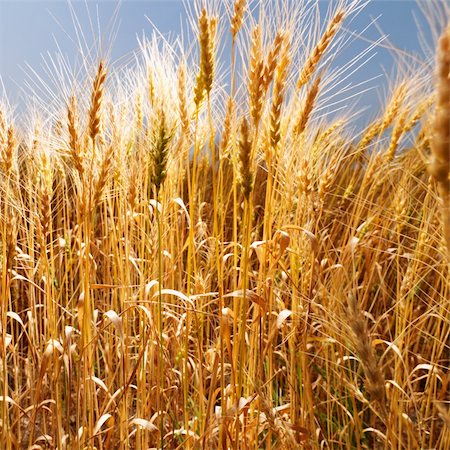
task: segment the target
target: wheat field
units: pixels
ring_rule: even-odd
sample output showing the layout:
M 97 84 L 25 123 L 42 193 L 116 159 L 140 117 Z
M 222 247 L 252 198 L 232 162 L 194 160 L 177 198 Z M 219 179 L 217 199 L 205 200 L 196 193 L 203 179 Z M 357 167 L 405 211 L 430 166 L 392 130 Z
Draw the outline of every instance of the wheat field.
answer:
M 115 64 L 101 53 L 86 55 L 84 70 L 63 83 L 51 102 L 20 112 L 4 98 L 0 103 L 0 449 L 224 449 L 450 449 L 450 184 L 450 7 L 444 2 L 429 3 L 426 11 L 434 39 L 422 60 L 396 56 L 396 76 L 390 79 L 383 106 L 373 118 L 350 108 L 331 111 L 357 64 L 354 59 L 333 70 L 333 58 L 345 48 L 353 16 L 364 13 L 365 0 L 330 1 L 327 13 L 319 17 L 317 1 L 199 1 L 191 8 L 192 42 L 170 41 L 157 35 L 141 41 L 134 66 Z

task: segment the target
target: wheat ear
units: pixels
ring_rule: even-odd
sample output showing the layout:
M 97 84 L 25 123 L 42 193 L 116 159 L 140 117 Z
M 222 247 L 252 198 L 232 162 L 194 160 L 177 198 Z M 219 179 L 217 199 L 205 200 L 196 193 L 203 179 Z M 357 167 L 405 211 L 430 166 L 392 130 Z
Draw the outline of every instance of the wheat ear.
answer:
M 251 160 L 252 156 L 252 140 L 250 134 L 249 124 L 246 118 L 243 118 L 240 125 L 239 144 L 239 170 L 241 189 L 244 196 L 248 201 L 251 191 L 252 193 L 254 182 L 254 176 L 253 176 Z
M 6 141 L 6 125 L 3 113 L 3 112 L 0 108 L 0 148 L 2 148 Z
M 234 41 L 241 27 L 243 22 L 243 18 L 247 1 L 245 0 L 235 0 L 234 4 L 234 8 L 233 15 L 231 19 L 231 34 Z
M 258 124 L 261 117 L 263 104 L 264 80 L 264 62 L 261 55 L 261 35 L 260 28 L 257 24 L 254 28 L 252 36 L 250 60 L 249 71 L 248 75 L 249 87 L 250 113 L 255 126 Z
M 1 164 L 6 176 L 9 176 L 11 172 L 13 161 L 13 154 L 16 142 L 15 137 L 14 129 L 12 125 L 7 126 L 2 112 L 0 109 L 0 152 Z
M 153 132 L 153 140 L 150 147 L 151 181 L 158 193 L 167 176 L 167 168 L 169 153 L 169 146 L 172 136 L 171 132 L 168 128 L 165 113 L 161 110 L 159 113 L 159 122 Z
M 281 139 L 281 111 L 284 98 L 287 76 L 290 62 L 289 45 L 286 44 L 283 50 L 281 58 L 276 70 L 273 92 L 273 96 L 270 114 L 270 136 L 271 148 L 275 151 Z
M 444 236 L 447 246 L 447 250 L 450 257 L 450 187 L 449 183 L 450 165 L 450 23 L 439 40 L 437 55 L 437 84 L 436 89 L 437 93 L 436 108 L 433 123 L 433 133 L 431 141 L 431 160 L 429 166 L 430 173 L 436 182 L 442 203 L 442 219 Z
M 97 72 L 96 76 L 93 83 L 93 88 L 91 96 L 91 106 L 89 112 L 89 135 L 93 142 L 96 138 L 99 135 L 101 126 L 101 116 L 105 81 L 107 72 L 103 61 L 100 61 Z
M 279 60 L 279 56 L 286 40 L 285 37 L 285 33 L 282 31 L 278 31 L 275 37 L 270 50 L 267 58 L 267 62 L 264 69 L 264 89 L 267 91 L 271 82 L 273 79 Z
M 92 204 L 97 206 L 100 202 L 110 175 L 113 162 L 114 150 L 114 146 L 110 145 L 107 149 L 102 160 L 98 177 L 95 183 L 94 191 L 94 195 Z
M 8 177 L 11 173 L 13 162 L 13 156 L 14 150 L 16 143 L 15 135 L 13 126 L 11 124 L 7 129 L 5 142 L 3 144 L 2 153 L 1 158 L 2 156 L 2 165 L 6 176 Z
M 372 401 L 376 401 L 380 406 L 382 414 L 386 416 L 385 378 L 377 359 L 375 352 L 371 344 L 371 338 L 366 321 L 358 305 L 355 295 L 349 295 L 348 302 L 349 324 L 353 334 L 353 341 L 355 353 L 358 357 L 363 368 L 366 380 L 366 388 Z
M 77 110 L 76 97 L 72 94 L 69 105 L 67 107 L 67 121 L 69 136 L 69 150 L 73 165 L 80 175 L 82 175 L 84 171 L 83 156 L 82 158 L 78 129 L 79 131 L 79 123 L 78 119 Z
M 319 90 L 320 81 L 322 77 L 318 76 L 311 85 L 307 93 L 304 105 L 295 125 L 293 131 L 294 135 L 299 135 L 305 130 L 309 120 L 314 107 Z
M 217 23 L 215 18 L 209 19 L 205 8 L 203 8 L 198 20 L 199 32 L 200 58 L 200 68 L 195 89 L 194 98 L 197 108 L 204 99 L 204 94 L 209 95 L 212 88 L 214 73 L 214 40 L 216 31 Z
M 343 21 L 344 17 L 344 10 L 339 10 L 332 19 L 318 43 L 313 50 L 303 67 L 297 82 L 297 87 L 300 88 L 308 82 L 315 70 L 321 58 L 325 52 L 339 28 Z
M 189 131 L 189 122 L 188 103 L 186 93 L 186 68 L 184 64 L 180 64 L 178 72 L 178 105 L 179 119 L 181 124 L 181 128 L 184 135 L 188 135 Z
M 227 109 L 223 124 L 223 129 L 220 141 L 219 148 L 219 156 L 223 157 L 227 156 L 230 143 L 232 139 L 232 121 L 233 117 L 234 105 L 233 99 L 229 96 L 227 103 Z

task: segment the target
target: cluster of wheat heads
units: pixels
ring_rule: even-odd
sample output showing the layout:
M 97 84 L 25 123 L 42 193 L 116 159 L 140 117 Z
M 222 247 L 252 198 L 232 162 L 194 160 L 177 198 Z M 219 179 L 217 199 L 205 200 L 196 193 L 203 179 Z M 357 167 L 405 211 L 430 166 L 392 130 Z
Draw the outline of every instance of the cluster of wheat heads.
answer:
M 318 21 L 318 2 L 261 2 L 257 18 L 245 0 L 235 0 L 219 14 L 216 1 L 199 8 L 195 24 L 197 49 L 186 53 L 158 38 L 142 41 L 138 61 L 134 67 L 115 67 L 101 58 L 88 76 L 63 90 L 53 109 L 15 118 L 5 101 L 0 110 L 0 409 L 0 445 L 2 449 L 319 449 L 401 449 L 450 448 L 449 377 L 449 155 L 450 29 L 442 29 L 435 62 L 404 70 L 390 90 L 383 110 L 359 133 L 351 125 L 352 110 L 326 116 L 335 101 L 333 89 L 348 89 L 345 80 L 358 64 L 358 58 L 330 72 L 331 57 L 347 44 L 346 21 L 363 12 L 360 1 L 331 2 L 325 21 Z M 229 63 L 221 43 L 228 40 L 232 51 Z

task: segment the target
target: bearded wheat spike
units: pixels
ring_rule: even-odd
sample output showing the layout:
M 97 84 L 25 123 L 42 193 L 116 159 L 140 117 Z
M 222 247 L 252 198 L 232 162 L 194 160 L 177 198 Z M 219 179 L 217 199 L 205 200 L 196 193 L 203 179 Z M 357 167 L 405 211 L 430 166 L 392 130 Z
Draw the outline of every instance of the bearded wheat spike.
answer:
M 142 97 L 141 93 L 137 93 L 135 99 L 135 122 L 136 132 L 138 132 L 142 130 L 143 125 L 144 121 L 143 104 Z
M 236 0 L 234 3 L 234 10 L 233 15 L 231 19 L 231 34 L 234 41 L 241 27 L 243 22 L 243 18 L 245 11 L 246 4 L 247 0 Z
M 381 132 L 385 131 L 392 123 L 397 116 L 399 112 L 401 106 L 405 98 L 407 92 L 405 83 L 401 83 L 395 90 L 393 94 L 390 102 L 385 111 L 381 124 Z
M 439 39 L 437 57 L 437 100 L 435 113 L 433 121 L 433 132 L 431 142 L 431 149 L 432 153 L 429 168 L 430 173 L 436 182 L 442 203 L 442 217 L 444 236 L 446 241 L 448 253 L 450 257 L 450 187 L 449 183 L 450 167 L 450 22 L 443 34 Z
M 203 8 L 199 21 L 199 29 L 200 33 L 199 37 L 200 41 L 200 68 L 203 78 L 204 88 L 207 94 L 211 91 L 213 79 L 214 61 L 212 39 L 211 20 L 207 16 L 206 10 Z
M 223 130 L 219 146 L 219 153 L 221 157 L 226 157 L 230 142 L 232 137 L 231 134 L 232 130 L 231 130 L 233 114 L 234 106 L 234 102 L 230 96 L 227 103 L 227 109 L 225 117 L 223 124 Z
M 5 146 L 6 138 L 6 125 L 3 114 L 2 110 L 0 108 L 0 148 L 3 148 L 4 144 Z
M 12 168 L 13 162 L 13 156 L 14 150 L 16 143 L 14 129 L 12 125 L 7 126 L 5 121 L 3 115 L 2 111 L 0 109 L 0 161 L 6 176 L 9 176 Z
M 385 378 L 377 359 L 375 352 L 371 343 L 371 336 L 366 321 L 354 295 L 349 295 L 348 302 L 349 324 L 353 334 L 353 339 L 354 349 L 363 367 L 366 380 L 366 388 L 370 396 L 371 401 L 376 401 L 380 406 L 382 414 L 386 415 Z
M 49 157 L 43 152 L 41 156 L 41 165 L 40 169 L 41 181 L 41 187 L 39 207 L 40 207 L 39 215 L 42 235 L 45 245 L 45 239 L 50 230 L 51 216 L 51 204 L 53 180 L 53 173 Z
M 302 69 L 297 83 L 297 87 L 300 88 L 308 82 L 315 70 L 321 58 L 327 49 L 343 21 L 345 15 L 343 10 L 339 10 L 332 19 L 320 40 L 313 50 Z
M 321 78 L 319 75 L 312 84 L 307 93 L 304 105 L 296 123 L 293 131 L 294 135 L 299 135 L 305 130 L 309 120 L 315 104 L 316 99 L 318 94 Z
M 257 24 L 254 28 L 252 38 L 250 59 L 249 72 L 248 76 L 249 86 L 250 112 L 254 125 L 258 124 L 262 114 L 264 83 L 264 64 L 261 53 L 261 35 L 260 28 Z
M 153 105 L 155 101 L 155 84 L 153 71 L 151 67 L 147 65 L 147 79 L 148 97 L 150 105 Z
M 106 151 L 102 160 L 99 173 L 95 185 L 93 201 L 93 205 L 98 205 L 100 202 L 103 194 L 110 175 L 113 163 L 114 151 L 114 146 L 110 145 Z
M 97 136 L 99 135 L 101 126 L 101 120 L 102 106 L 104 90 L 104 85 L 107 73 L 105 66 L 103 61 L 100 61 L 97 72 L 96 76 L 93 83 L 93 88 L 91 96 L 91 106 L 89 112 L 89 135 L 93 142 L 94 142 Z
M 281 139 L 281 110 L 284 99 L 285 87 L 290 61 L 289 47 L 287 44 L 284 49 L 279 63 L 276 70 L 273 92 L 273 97 L 270 115 L 270 138 L 272 151 L 276 149 Z
M 400 141 L 402 137 L 405 133 L 405 127 L 407 110 L 399 116 L 398 120 L 393 129 L 391 138 L 390 143 L 385 155 L 386 162 L 390 162 L 393 160 Z
M 358 146 L 358 147 L 363 152 L 375 138 L 385 132 L 391 125 L 397 116 L 406 94 L 406 85 L 402 82 L 395 90 L 392 94 L 391 99 L 385 110 L 382 118 L 370 124 L 363 134 Z M 399 129 L 395 130 L 398 134 Z
M 181 125 L 182 131 L 186 136 L 189 131 L 189 121 L 188 104 L 186 94 L 186 68 L 184 64 L 181 64 L 178 71 L 178 107 L 179 117 Z
M 329 165 L 321 177 L 319 181 L 318 193 L 321 204 L 323 205 L 325 201 L 326 196 L 331 189 L 334 180 L 335 174 L 335 165 Z
M 194 100 L 197 106 L 198 107 L 203 100 L 205 92 L 208 97 L 212 88 L 214 73 L 214 41 L 217 25 L 217 19 L 213 18 L 209 19 L 205 8 L 204 7 L 198 20 L 199 32 L 200 58 L 200 68 L 194 93 Z
M 69 150 L 71 159 L 76 170 L 82 175 L 84 171 L 83 159 L 81 154 L 81 150 L 78 131 L 79 127 L 77 111 L 76 97 L 72 94 L 69 105 L 67 107 L 67 121 L 69 136 Z
M 278 31 L 274 39 L 271 49 L 270 49 L 264 71 L 264 87 L 266 91 L 269 87 L 269 86 L 273 79 L 274 74 L 278 64 L 280 52 L 282 51 L 283 45 L 285 41 L 285 35 L 283 31 Z
M 150 154 L 151 158 L 150 165 L 151 163 L 151 181 L 158 192 L 165 181 L 167 174 L 167 167 L 169 155 L 170 143 L 173 136 L 168 128 L 165 112 L 161 110 L 159 113 L 159 121 L 153 131 L 153 140 L 151 144 L 151 150 Z
M 299 179 L 299 184 L 300 190 L 307 198 L 311 194 L 313 187 L 313 175 L 312 171 L 311 166 L 306 157 L 304 157 L 301 162 L 300 166 Z
M 239 169 L 241 189 L 244 197 L 248 200 L 253 189 L 254 179 L 251 165 L 252 151 L 252 143 L 249 124 L 245 117 L 241 120 L 239 139 Z
M 8 177 L 11 173 L 13 162 L 13 158 L 14 150 L 16 143 L 13 125 L 10 125 L 7 130 L 7 135 L 6 142 L 4 146 L 3 164 L 4 166 L 5 173 Z

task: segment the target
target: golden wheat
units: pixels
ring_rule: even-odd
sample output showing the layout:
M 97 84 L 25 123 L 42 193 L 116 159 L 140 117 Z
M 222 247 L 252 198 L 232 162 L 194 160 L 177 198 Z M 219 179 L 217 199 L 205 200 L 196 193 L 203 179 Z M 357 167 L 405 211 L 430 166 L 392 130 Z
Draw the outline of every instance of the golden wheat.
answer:
M 351 45 L 356 15 L 364 16 L 364 1 L 344 0 L 328 8 L 329 24 L 321 24 L 319 2 L 210 1 L 195 3 L 199 17 L 192 17 L 194 43 L 159 35 L 143 42 L 132 65 L 102 59 L 95 68 L 87 62 L 99 60 L 87 54 L 83 72 L 66 90 L 54 93 L 55 107 L 21 111 L 0 100 L 0 439 L 2 449 L 181 449 L 286 450 L 329 448 L 444 449 L 450 447 L 447 412 L 450 290 L 448 257 L 442 243 L 448 240 L 449 152 L 449 27 L 438 42 L 436 88 L 434 94 L 430 60 L 397 55 L 397 76 L 377 117 L 369 120 L 355 109 L 333 109 L 343 98 L 335 92 L 353 69 L 354 59 L 337 71 L 330 52 Z M 445 7 L 437 17 L 449 19 Z M 69 86 L 59 78 L 54 86 Z

